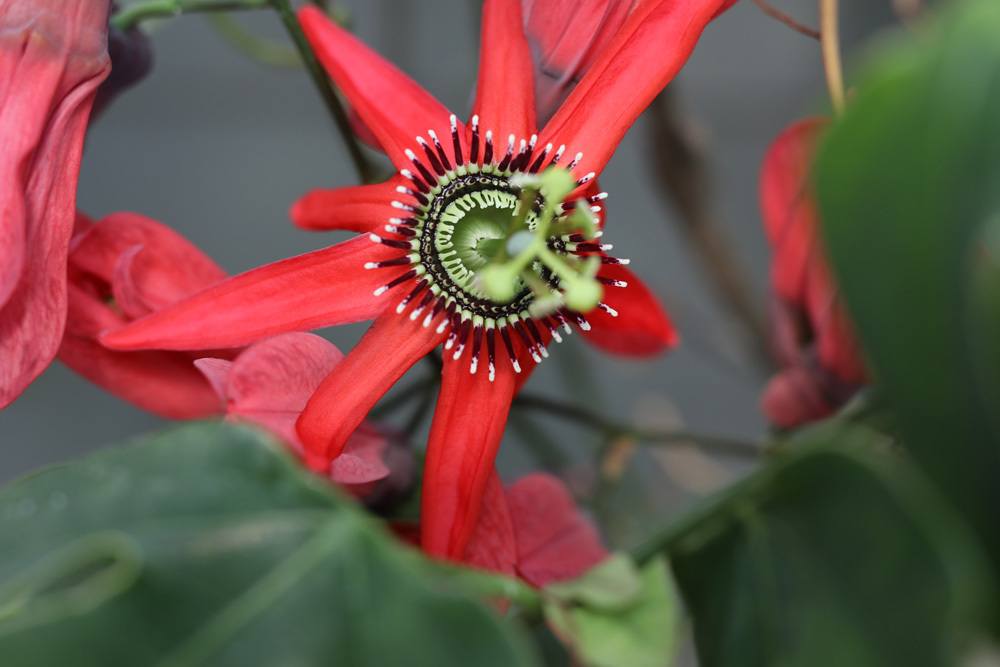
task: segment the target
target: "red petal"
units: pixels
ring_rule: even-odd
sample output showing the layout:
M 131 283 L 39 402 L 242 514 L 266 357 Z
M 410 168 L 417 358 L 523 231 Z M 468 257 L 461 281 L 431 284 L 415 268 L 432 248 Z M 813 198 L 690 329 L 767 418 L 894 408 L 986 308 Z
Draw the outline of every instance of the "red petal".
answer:
M 395 165 L 400 169 L 410 163 L 403 152 L 408 148 L 416 149 L 415 137 L 432 129 L 436 131 L 446 151 L 451 155 L 449 111 L 419 85 L 348 32 L 335 24 L 317 7 L 306 5 L 298 13 L 305 34 L 326 71 L 344 94 L 363 122 L 370 129 Z
M 480 116 L 480 125 L 488 130 L 492 129 L 501 139 L 512 133 L 518 138 L 527 138 L 536 131 L 533 68 L 530 51 L 525 38 L 520 4 L 513 0 L 486 0 L 482 9 L 480 59 L 476 98 L 472 112 Z
M 390 217 L 398 217 L 399 211 L 391 206 L 392 201 L 401 197 L 394 188 L 405 183 L 401 177 L 395 177 L 384 183 L 333 189 L 317 189 L 309 192 L 293 204 L 290 213 L 291 218 L 296 225 L 303 229 L 320 231 L 335 230 L 346 230 L 364 233 L 381 230 Z
M 76 186 L 85 131 L 96 88 L 109 72 L 106 40 L 108 4 L 82 0 L 51 0 L 47 2 L 5 3 L 0 13 L 0 133 L 5 138 L 0 154 L 0 409 L 11 403 L 50 362 L 58 349 L 66 314 L 66 255 L 74 220 Z
M 650 0 L 637 5 L 614 37 L 600 53 L 585 75 L 543 130 L 540 143 L 566 144 L 569 153 L 580 151 L 585 154 L 576 171 L 581 174 L 591 171 L 600 172 L 633 122 L 663 88 L 673 79 L 689 56 L 706 24 L 726 4 L 725 0 Z
M 109 350 L 98 343 L 96 337 L 101 330 L 121 324 L 121 319 L 99 300 L 73 285 L 69 285 L 69 311 L 66 332 L 59 350 L 59 359 L 73 370 L 115 395 L 141 408 L 167 418 L 182 419 L 196 419 L 222 413 L 222 402 L 212 387 L 193 365 L 191 356 L 185 353 L 156 351 L 140 352 L 120 352 Z
M 391 472 L 384 460 L 384 455 L 388 445 L 388 440 L 379 430 L 363 422 L 349 438 L 342 453 L 331 462 L 329 472 L 330 479 L 338 483 L 348 485 L 368 484 L 389 476 Z
M 520 0 L 525 17 L 525 31 L 536 59 L 536 96 L 538 113 L 541 118 L 549 117 L 602 50 L 621 27 L 632 4 L 632 0 Z
M 333 344 L 318 336 L 306 333 L 287 333 L 270 338 L 250 346 L 231 363 L 209 358 L 197 360 L 196 364 L 209 379 L 222 386 L 229 416 L 256 424 L 274 433 L 299 453 L 303 449 L 295 429 L 295 423 L 309 399 L 323 380 L 343 360 L 343 355 Z M 387 444 L 386 438 L 373 427 L 362 425 L 350 438 L 343 454 L 336 459 L 330 469 L 330 478 L 342 484 L 360 484 L 375 481 L 388 475 L 389 471 L 381 459 Z M 224 378 L 219 377 L 220 371 L 225 373 Z
M 331 460 L 339 456 L 352 432 L 359 426 L 367 413 L 398 379 L 414 364 L 440 343 L 443 336 L 436 333 L 436 327 L 423 327 L 390 309 L 380 316 L 343 361 L 324 380 L 308 402 L 297 423 L 297 432 L 305 448 L 310 466 L 316 469 L 325 469 Z
M 557 478 L 544 474 L 533 474 L 519 480 L 507 489 L 507 498 L 514 526 L 518 551 L 518 574 L 531 584 L 541 587 L 553 581 L 571 579 L 579 576 L 606 558 L 608 553 L 602 544 L 596 529 L 579 511 L 565 486 Z
M 226 392 L 229 414 L 243 418 L 266 427 L 300 450 L 294 427 L 295 421 L 312 394 L 323 380 L 343 358 L 342 353 L 330 342 L 314 334 L 294 332 L 276 336 L 250 346 L 237 357 L 229 373 Z
M 494 471 L 487 481 L 482 502 L 482 510 L 475 528 L 467 546 L 463 560 L 468 564 L 492 571 L 511 575 L 515 575 L 518 552 L 514 526 L 500 478 Z
M 494 460 L 502 438 L 516 383 L 516 375 L 506 364 L 498 364 L 495 382 L 490 383 L 481 369 L 476 375 L 470 374 L 468 360 L 462 359 L 456 362 L 446 355 L 440 392 L 430 434 L 425 465 L 421 513 L 422 547 L 430 555 L 456 560 L 461 559 L 479 518 L 483 496 L 493 471 Z
M 605 286 L 604 303 L 616 310 L 619 316 L 615 317 L 598 308 L 584 315 L 593 328 L 584 334 L 588 341 L 609 352 L 630 356 L 649 356 L 657 354 L 676 346 L 678 339 L 676 331 L 658 300 L 639 278 L 623 265 L 603 265 L 598 276 L 627 282 L 628 286 L 624 288 Z
M 768 150 L 763 161 L 760 189 L 763 220 L 769 241 L 774 251 L 772 266 L 772 281 L 778 296 L 804 307 L 807 271 L 818 251 L 818 222 L 809 184 L 809 177 L 816 143 L 827 123 L 826 119 L 812 118 L 792 125 L 776 139 Z
M 196 246 L 166 225 L 136 213 L 118 212 L 107 216 L 73 239 L 70 261 L 75 269 L 89 273 L 112 285 L 115 298 L 130 317 L 138 317 L 164 308 L 226 278 L 226 273 Z
M 402 252 L 376 243 L 363 236 L 330 247 L 257 268 L 211 287 L 182 302 L 102 336 L 103 344 L 116 349 L 209 349 L 241 346 L 279 333 L 309 329 L 370 319 L 385 309 L 386 301 L 372 295 L 376 288 L 403 272 L 406 268 L 365 270 L 364 263 L 390 259 Z

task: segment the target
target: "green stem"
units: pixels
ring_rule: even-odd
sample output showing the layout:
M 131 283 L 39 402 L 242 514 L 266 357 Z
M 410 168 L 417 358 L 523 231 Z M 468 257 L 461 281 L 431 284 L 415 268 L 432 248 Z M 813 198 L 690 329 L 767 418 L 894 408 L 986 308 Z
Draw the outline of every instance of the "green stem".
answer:
M 127 30 L 148 19 L 167 18 L 181 14 L 207 12 L 220 12 L 268 8 L 270 0 L 147 0 L 127 6 L 112 17 L 111 22 L 113 27 L 123 30 Z
M 371 183 L 378 179 L 378 175 L 374 167 L 366 158 L 351 128 L 347 113 L 331 84 L 328 77 L 320 65 L 303 31 L 289 0 L 269 0 L 270 4 L 274 7 L 298 51 L 316 87 L 333 118 L 362 182 Z
M 637 429 L 623 423 L 619 423 L 599 415 L 586 407 L 564 403 L 544 397 L 526 394 L 522 394 L 514 399 L 514 406 L 525 409 L 540 411 L 582 424 L 604 434 L 608 439 L 627 438 L 651 444 L 670 445 L 679 445 L 694 444 L 704 449 L 727 455 L 755 458 L 762 454 L 762 449 L 757 445 L 726 437 L 700 434 L 682 430 L 661 431 L 646 429 Z
M 412 398 L 422 394 L 433 388 L 439 381 L 439 374 L 436 373 L 413 384 L 381 403 L 376 408 L 372 410 L 372 417 L 377 418 L 382 417 L 408 402 Z

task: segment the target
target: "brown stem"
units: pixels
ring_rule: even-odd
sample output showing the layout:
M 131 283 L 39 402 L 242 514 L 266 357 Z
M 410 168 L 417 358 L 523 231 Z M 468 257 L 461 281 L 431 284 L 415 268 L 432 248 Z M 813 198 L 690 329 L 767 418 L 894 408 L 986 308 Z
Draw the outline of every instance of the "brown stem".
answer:
M 762 310 L 748 288 L 749 282 L 742 264 L 723 235 L 710 205 L 711 195 L 707 171 L 701 148 L 681 116 L 676 100 L 676 82 L 660 94 L 651 105 L 650 123 L 652 127 L 655 167 L 662 186 L 680 215 L 681 227 L 727 309 L 743 326 L 748 335 L 749 351 L 758 366 L 767 372 L 774 368 L 767 323 Z
M 803 35 L 818 40 L 820 39 L 820 32 L 810 27 L 800 23 L 786 13 L 772 6 L 764 0 L 754 0 L 755 4 L 768 16 L 782 23 Z

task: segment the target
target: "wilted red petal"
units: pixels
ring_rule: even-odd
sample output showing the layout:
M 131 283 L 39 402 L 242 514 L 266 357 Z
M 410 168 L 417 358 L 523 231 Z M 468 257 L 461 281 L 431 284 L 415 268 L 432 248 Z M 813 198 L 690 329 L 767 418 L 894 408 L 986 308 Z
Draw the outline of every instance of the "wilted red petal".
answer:
M 59 359 L 73 370 L 115 395 L 141 408 L 167 418 L 180 419 L 196 419 L 222 413 L 223 402 L 211 386 L 193 365 L 191 357 L 182 353 L 157 351 L 123 352 L 109 350 L 98 343 L 96 337 L 101 330 L 120 325 L 122 321 L 100 300 L 71 284 L 69 288 L 69 315 L 65 334 L 58 352 Z
M 831 414 L 835 408 L 827 399 L 817 379 L 816 371 L 797 364 L 782 372 L 771 379 L 765 388 L 761 401 L 761 409 L 771 423 L 780 428 L 791 428 L 804 423 L 821 419 Z
M 341 484 L 350 485 L 368 484 L 385 478 L 391 473 L 384 460 L 384 455 L 388 446 L 388 440 L 377 428 L 363 422 L 351 435 L 341 453 L 330 464 L 329 475 L 332 480 Z
M 519 138 L 526 138 L 536 130 L 533 70 L 530 52 L 525 38 L 520 4 L 512 0 L 486 0 L 482 9 L 480 58 L 476 98 L 472 112 L 479 115 L 481 127 L 495 131 L 500 138 L 512 133 Z
M 482 511 L 465 551 L 464 562 L 487 570 L 511 575 L 515 574 L 518 555 L 515 532 L 505 493 L 499 476 L 494 471 L 487 481 L 482 501 Z
M 623 136 L 639 115 L 678 72 L 690 54 L 707 23 L 728 3 L 724 0 L 648 0 L 638 4 L 615 35 L 600 52 L 582 79 L 544 128 L 540 142 L 565 143 L 570 151 L 582 151 L 585 155 L 577 168 L 578 173 L 601 172 Z
M 232 362 L 209 358 L 196 360 L 196 365 L 221 392 L 227 404 L 226 412 L 230 417 L 256 424 L 269 430 L 299 452 L 303 450 L 295 429 L 295 423 L 310 397 L 322 381 L 343 358 L 342 353 L 330 342 L 316 335 L 296 332 L 279 335 L 251 345 Z M 387 444 L 387 438 L 373 427 L 363 424 L 351 436 L 343 453 L 332 463 L 329 473 L 332 480 L 345 484 L 363 484 L 386 477 L 390 472 L 381 459 Z
M 404 152 L 408 148 L 414 148 L 416 135 L 425 135 L 429 128 L 435 130 L 441 139 L 446 151 L 451 154 L 449 111 L 419 85 L 348 32 L 335 24 L 318 7 L 306 5 L 298 13 L 304 32 L 324 68 L 348 100 L 366 126 L 370 129 L 395 165 L 400 169 L 409 164 Z
M 390 205 L 392 201 L 400 197 L 394 188 L 405 183 L 401 177 L 395 177 L 384 183 L 332 189 L 317 189 L 309 192 L 294 203 L 290 212 L 291 220 L 301 228 L 315 231 L 346 230 L 364 233 L 382 230 L 390 217 L 398 216 L 399 212 Z
M 475 375 L 470 374 L 468 360 L 461 359 L 457 362 L 446 356 L 442 376 L 442 382 L 428 443 L 423 485 L 421 511 L 422 545 L 425 551 L 434 556 L 458 560 L 462 558 L 480 515 L 483 495 L 494 468 L 494 460 L 501 441 L 516 386 L 516 374 L 505 364 L 498 365 L 495 382 L 491 383 L 480 372 Z
M 372 295 L 376 288 L 403 272 L 406 268 L 365 270 L 365 263 L 390 259 L 399 255 L 400 251 L 372 242 L 364 235 L 330 247 L 260 267 L 217 284 L 184 301 L 104 335 L 101 342 L 114 349 L 209 349 L 241 346 L 280 333 L 306 330 L 369 319 L 382 312 L 387 302 Z
M 762 214 L 769 241 L 773 248 L 772 271 L 772 285 L 778 296 L 808 319 L 808 334 L 814 339 L 822 365 L 848 383 L 863 383 L 867 376 L 859 346 L 851 323 L 837 292 L 819 237 L 819 220 L 810 183 L 811 168 L 818 141 L 828 122 L 825 118 L 812 118 L 794 124 L 781 133 L 768 150 L 763 163 L 761 179 Z
M 377 319 L 350 353 L 323 381 L 310 399 L 297 424 L 298 435 L 305 448 L 308 464 L 315 469 L 325 469 L 342 451 L 351 433 L 356 429 L 373 406 L 408 369 L 441 342 L 443 335 L 436 332 L 436 327 L 423 327 L 389 310 Z
M 5 139 L 0 154 L 0 409 L 8 404 L 49 364 L 58 349 L 66 314 L 66 264 L 67 248 L 74 221 L 76 187 L 83 141 L 96 89 L 109 70 L 105 35 L 109 3 L 92 0 L 49 0 L 45 2 L 6 2 L 0 12 L 0 131 Z
M 603 302 L 617 311 L 617 317 L 612 316 L 598 307 L 585 315 L 591 325 L 591 331 L 583 333 L 587 340 L 609 352 L 630 356 L 652 356 L 674 347 L 678 341 L 677 333 L 658 300 L 639 278 L 623 265 L 603 265 L 597 275 L 601 277 L 627 282 L 626 288 L 606 286 Z
M 83 233 L 75 236 L 71 246 L 70 261 L 74 269 L 91 274 L 112 285 L 115 298 L 129 317 L 139 317 L 168 306 L 226 278 L 226 273 L 200 249 L 168 226 L 142 215 L 128 212 L 118 212 L 106 216 Z
M 548 118 L 601 51 L 621 27 L 633 2 L 629 0 L 521 0 L 526 34 L 536 62 L 536 104 L 540 118 Z
M 513 521 L 518 552 L 518 574 L 533 585 L 541 587 L 553 581 L 576 578 L 608 556 L 594 525 L 583 516 L 565 487 L 558 479 L 546 474 L 533 474 L 519 480 L 507 489 L 507 500 Z

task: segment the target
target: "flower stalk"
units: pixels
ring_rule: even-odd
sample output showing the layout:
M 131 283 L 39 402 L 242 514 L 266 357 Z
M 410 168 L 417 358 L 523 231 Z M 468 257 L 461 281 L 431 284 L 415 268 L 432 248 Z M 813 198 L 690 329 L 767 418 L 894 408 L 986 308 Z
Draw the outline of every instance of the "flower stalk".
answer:
M 342 138 L 361 181 L 365 183 L 375 182 L 379 176 L 377 170 L 364 154 L 351 128 L 347 113 L 331 83 L 318 61 L 304 34 L 294 9 L 288 0 L 266 0 L 275 9 L 300 55 L 311 78 L 333 119 Z
M 145 0 L 128 6 L 115 14 L 111 20 L 112 26 L 121 30 L 127 30 L 135 27 L 143 21 L 160 18 L 168 18 L 182 14 L 264 9 L 269 6 L 271 0 Z
M 843 112 L 845 105 L 845 96 L 839 38 L 838 13 L 838 0 L 820 0 L 820 26 L 822 55 L 828 90 L 833 108 L 838 115 Z

